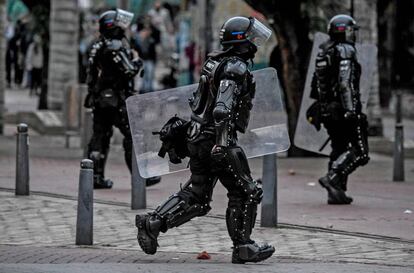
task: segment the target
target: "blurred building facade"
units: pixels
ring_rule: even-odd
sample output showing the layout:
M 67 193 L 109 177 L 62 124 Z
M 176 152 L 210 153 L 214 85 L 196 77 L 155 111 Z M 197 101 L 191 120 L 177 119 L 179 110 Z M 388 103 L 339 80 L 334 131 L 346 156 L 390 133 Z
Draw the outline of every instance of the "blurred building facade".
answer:
M 388 107 L 393 97 L 394 90 L 403 90 L 407 95 L 407 101 L 414 101 L 414 19 L 411 12 L 414 8 L 414 0 L 373 0 L 359 1 L 355 0 L 333 1 L 324 0 L 318 1 L 303 1 L 300 6 L 300 13 L 309 17 L 309 37 L 311 41 L 313 31 L 326 31 L 326 20 L 338 13 L 352 13 L 361 26 L 360 41 L 377 44 L 379 49 L 379 68 L 374 82 L 370 104 L 370 123 L 380 131 L 381 106 Z M 81 13 L 86 10 L 96 16 L 103 9 L 113 7 L 123 7 L 133 12 L 138 16 L 145 14 L 153 7 L 155 0 L 40 0 L 36 1 L 24 0 L 1 0 L 3 31 L 7 24 L 14 23 L 19 18 L 28 18 L 39 25 L 44 24 L 40 31 L 44 32 L 46 62 L 50 67 L 45 73 L 48 78 L 44 90 L 48 90 L 47 97 L 49 108 L 61 109 L 64 101 L 64 93 L 69 86 L 75 86 L 79 80 L 78 71 L 78 55 L 82 45 L 79 33 Z M 219 30 L 223 22 L 229 18 L 236 15 L 253 16 L 265 23 L 275 25 L 272 15 L 273 11 L 262 10 L 265 17 L 245 3 L 248 2 L 257 9 L 265 3 L 283 3 L 276 1 L 262 1 L 230 0 L 226 1 L 208 0 L 167 0 L 162 2 L 173 6 L 176 11 L 173 19 L 175 44 L 174 49 L 180 58 L 177 59 L 178 65 L 179 84 L 187 84 L 197 80 L 199 68 L 204 60 L 207 52 L 219 48 Z M 255 60 L 255 68 L 260 68 L 268 65 L 272 51 L 278 44 L 276 35 L 272 35 L 271 40 L 259 51 Z M 2 75 L 0 85 L 0 127 L 1 127 L 4 108 L 4 57 L 3 54 L 0 69 Z M 404 113 L 414 116 L 414 111 L 406 107 Z M 44 9 L 39 14 L 39 5 Z M 4 47 L 4 34 L 2 39 Z M 279 69 L 281 75 L 283 70 Z
M 50 23 L 50 34 L 49 59 L 48 95 L 48 105 L 50 109 L 62 109 L 64 99 L 64 95 L 67 90 L 78 83 L 78 67 L 79 29 L 79 15 L 78 0 L 51 0 Z

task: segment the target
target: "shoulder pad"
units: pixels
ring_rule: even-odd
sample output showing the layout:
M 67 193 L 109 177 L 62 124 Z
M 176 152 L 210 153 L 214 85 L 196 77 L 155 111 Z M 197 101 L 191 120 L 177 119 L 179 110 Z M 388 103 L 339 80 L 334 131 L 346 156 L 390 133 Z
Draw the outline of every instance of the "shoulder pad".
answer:
M 350 44 L 342 43 L 335 45 L 335 47 L 339 57 L 342 59 L 355 59 L 356 55 L 356 50 L 354 46 Z
M 248 71 L 248 68 L 246 62 L 239 58 L 232 58 L 228 60 L 224 68 L 224 73 L 226 76 L 235 77 L 241 77 L 245 75 Z
M 115 40 L 106 40 L 106 46 L 108 50 L 117 51 L 121 49 L 123 45 L 121 40 L 117 40 L 113 39 Z
M 332 41 L 328 40 L 324 42 L 319 45 L 318 53 L 321 54 L 329 54 L 331 50 L 332 51 L 333 51 L 334 43 Z
M 91 47 L 93 49 L 97 50 L 101 48 L 102 48 L 103 44 L 103 41 L 101 40 L 94 42 Z
M 208 58 L 203 65 L 202 69 L 202 73 L 208 76 L 211 76 L 209 75 L 214 74 L 215 71 L 220 64 L 220 62 L 212 58 Z

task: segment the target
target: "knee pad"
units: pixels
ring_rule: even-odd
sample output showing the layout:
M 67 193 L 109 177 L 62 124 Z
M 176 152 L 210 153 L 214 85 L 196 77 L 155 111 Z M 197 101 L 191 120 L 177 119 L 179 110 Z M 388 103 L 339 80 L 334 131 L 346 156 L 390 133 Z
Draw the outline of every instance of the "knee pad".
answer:
M 258 183 L 251 176 L 250 168 L 249 167 L 246 156 L 243 150 L 240 147 L 237 146 L 233 147 L 226 147 L 226 151 L 225 155 L 229 170 L 234 177 L 236 185 L 240 186 L 251 201 L 256 203 L 260 203 L 263 195 L 263 192 Z

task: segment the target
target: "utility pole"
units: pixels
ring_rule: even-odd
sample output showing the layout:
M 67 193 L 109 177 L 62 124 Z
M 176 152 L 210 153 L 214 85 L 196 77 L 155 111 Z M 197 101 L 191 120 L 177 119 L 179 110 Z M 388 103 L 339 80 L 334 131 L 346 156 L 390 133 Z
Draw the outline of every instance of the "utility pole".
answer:
M 354 0 L 350 0 L 350 13 L 351 17 L 354 17 Z
M 401 182 L 405 180 L 404 165 L 404 133 L 402 119 L 402 99 L 401 97 L 402 95 L 400 90 L 396 95 L 396 106 L 395 133 L 394 144 L 393 163 L 394 161 L 393 168 L 393 182 Z
M 5 58 L 4 60 L 5 54 L 5 39 L 3 34 L 5 25 L 4 24 L 6 16 L 5 15 L 5 0 L 0 0 L 0 32 L 1 30 L 0 39 L 0 53 L 1 51 L 0 58 L 0 135 L 3 134 L 4 129 L 5 95 L 5 81 L 6 77 L 5 72 Z

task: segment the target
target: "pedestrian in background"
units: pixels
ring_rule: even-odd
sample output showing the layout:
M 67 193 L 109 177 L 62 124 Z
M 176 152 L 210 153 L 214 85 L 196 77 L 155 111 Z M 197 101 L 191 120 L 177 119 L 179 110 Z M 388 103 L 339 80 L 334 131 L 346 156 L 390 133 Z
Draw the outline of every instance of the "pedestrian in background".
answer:
M 29 45 L 26 56 L 26 69 L 31 72 L 30 95 L 34 94 L 39 95 L 38 88 L 41 88 L 42 82 L 43 59 L 42 40 L 39 34 L 35 34 L 33 38 L 33 42 Z
M 328 204 L 351 204 L 354 199 L 346 194 L 348 178 L 358 167 L 366 165 L 369 161 L 368 134 L 368 126 L 366 114 L 362 112 L 362 107 L 360 91 L 361 66 L 358 60 L 355 44 L 359 27 L 354 19 L 347 15 L 340 14 L 332 18 L 328 25 L 329 40 L 321 45 L 315 62 L 315 70 L 310 97 L 316 100 L 307 111 L 307 120 L 319 131 L 323 125 L 326 129 L 331 141 L 332 152 L 331 150 L 327 174 L 319 179 L 320 185 L 328 191 Z
M 135 94 L 134 83 L 134 77 L 142 70 L 142 63 L 140 59 L 136 57 L 131 47 L 128 39 L 126 39 L 125 32 L 132 20 L 133 14 L 123 10 L 118 9 L 104 12 L 99 19 L 99 31 L 101 35 L 98 40 L 93 43 L 89 55 L 88 73 L 87 74 L 88 94 L 85 100 L 84 107 L 93 109 L 93 134 L 88 146 L 88 158 L 92 160 L 94 164 L 94 189 L 111 189 L 114 183 L 109 179 L 105 178 L 105 167 L 109 152 L 110 142 L 113 132 L 113 126 L 117 127 L 124 136 L 123 142 L 124 154 L 126 163 L 130 172 L 132 172 L 132 151 L 133 147 L 131 134 L 126 106 L 126 99 Z M 146 179 L 147 186 L 160 182 L 160 177 Z
M 143 60 L 144 68 L 145 73 L 144 74 L 142 83 L 140 87 L 140 93 L 146 93 L 154 91 L 153 83 L 155 76 L 155 67 L 157 60 L 157 56 L 156 47 L 160 42 L 160 32 L 151 22 L 150 17 L 146 16 L 138 20 L 137 27 L 137 33 L 134 35 L 133 40 L 134 45 L 139 54 L 140 58 Z
M 154 27 L 158 29 L 160 33 L 160 43 L 161 47 L 159 52 L 162 56 L 164 60 L 168 60 L 168 58 L 174 50 L 175 45 L 174 38 L 173 34 L 174 30 L 172 19 L 168 10 L 162 6 L 161 1 L 156 1 L 154 5 L 153 9 L 149 10 L 148 15 L 150 17 L 151 23 Z
M 5 34 L 6 42 L 6 53 L 5 60 L 6 76 L 7 88 L 11 88 L 12 76 L 12 69 L 14 66 L 16 54 L 16 46 L 15 31 L 14 27 L 12 23 L 9 23 L 6 28 Z

